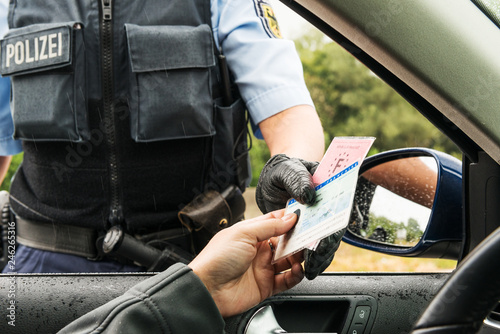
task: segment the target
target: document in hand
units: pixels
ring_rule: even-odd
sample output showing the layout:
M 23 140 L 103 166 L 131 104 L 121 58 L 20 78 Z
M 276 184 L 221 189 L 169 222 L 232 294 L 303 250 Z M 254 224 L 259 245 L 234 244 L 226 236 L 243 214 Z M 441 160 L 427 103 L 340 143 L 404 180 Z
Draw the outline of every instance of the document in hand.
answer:
M 359 172 L 359 168 L 375 139 L 371 137 L 335 137 L 332 142 L 313 176 L 313 181 L 315 185 L 317 200 L 315 204 L 310 206 L 301 204 L 294 199 L 290 199 L 287 204 L 286 213 L 294 212 L 298 214 L 299 218 L 294 228 L 286 234 L 280 237 L 278 245 L 273 258 L 273 263 L 281 259 L 289 256 L 305 248 L 314 249 L 320 240 L 346 227 L 349 219 Z

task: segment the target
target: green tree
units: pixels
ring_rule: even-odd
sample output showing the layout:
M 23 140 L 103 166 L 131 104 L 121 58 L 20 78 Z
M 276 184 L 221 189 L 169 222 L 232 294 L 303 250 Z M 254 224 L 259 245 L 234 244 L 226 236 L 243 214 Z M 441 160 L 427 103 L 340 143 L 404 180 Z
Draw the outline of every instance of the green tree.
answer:
M 373 136 L 377 138 L 370 154 L 397 148 L 418 146 L 432 148 L 449 153 L 457 157 L 462 157 L 459 149 L 445 136 L 396 92 L 340 46 L 327 39 L 318 31 L 312 31 L 296 41 L 297 48 L 302 60 L 306 83 L 310 91 L 323 125 L 328 145 L 334 136 Z
M 314 102 L 322 123 L 325 134 L 325 143 L 327 147 L 335 136 L 373 136 L 377 138 L 369 154 L 370 155 L 391 149 L 409 147 L 427 147 L 448 153 L 460 159 L 462 154 L 455 145 L 397 93 L 345 50 L 325 37 L 319 31 L 311 30 L 296 41 L 296 47 L 302 61 L 305 80 Z M 253 148 L 250 152 L 253 177 L 251 185 L 255 186 L 262 168 L 269 157 L 269 152 L 263 141 L 254 139 Z
M 256 186 L 262 169 L 264 165 L 270 158 L 270 153 L 268 148 L 264 140 L 257 139 L 253 134 L 251 134 L 252 140 L 252 147 L 249 154 L 251 163 L 252 175 L 252 180 L 250 186 Z
M 11 180 L 15 173 L 23 158 L 23 153 L 19 153 L 21 154 L 14 155 L 8 171 L 5 178 L 0 187 L 0 190 L 9 190 L 11 182 Z
M 366 238 L 385 242 L 393 244 L 396 240 L 398 231 L 401 227 L 402 224 L 396 223 L 383 216 L 376 216 L 371 213 L 369 215 L 369 222 L 370 222 L 366 231 Z M 384 238 L 380 238 L 382 234 Z
M 410 218 L 409 219 L 406 228 L 406 241 L 414 243 L 419 241 L 423 234 L 423 231 L 421 230 L 419 225 L 416 219 Z

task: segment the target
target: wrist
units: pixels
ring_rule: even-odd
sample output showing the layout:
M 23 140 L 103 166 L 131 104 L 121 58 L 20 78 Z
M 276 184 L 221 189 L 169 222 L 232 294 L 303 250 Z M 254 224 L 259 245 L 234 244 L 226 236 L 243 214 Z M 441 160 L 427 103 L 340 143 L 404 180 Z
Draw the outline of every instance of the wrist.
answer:
M 205 287 L 212 299 L 219 312 L 223 318 L 230 316 L 227 310 L 225 309 L 224 304 L 219 297 L 217 290 L 210 282 L 208 276 L 202 268 L 198 267 L 196 263 L 191 263 L 187 265 L 192 269 L 194 274 L 198 277 Z

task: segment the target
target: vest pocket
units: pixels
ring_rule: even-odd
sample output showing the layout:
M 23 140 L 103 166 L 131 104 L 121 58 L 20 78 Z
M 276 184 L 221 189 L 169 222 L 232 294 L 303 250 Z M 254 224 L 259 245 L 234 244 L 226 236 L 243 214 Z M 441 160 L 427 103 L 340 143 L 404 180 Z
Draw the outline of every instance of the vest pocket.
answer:
M 85 55 L 82 24 L 77 22 L 68 22 L 53 24 L 38 24 L 9 30 L 1 42 L 1 75 L 11 77 L 11 108 L 14 124 L 14 138 L 26 140 L 69 141 L 79 142 L 90 138 L 89 133 L 86 104 Z
M 215 103 L 216 117 L 216 128 L 217 134 L 214 138 L 214 159 L 212 180 L 222 188 L 220 189 L 224 189 L 230 184 L 234 184 L 238 186 L 243 193 L 251 180 L 251 169 L 248 152 L 249 150 L 247 139 L 248 135 L 248 121 L 246 111 L 246 107 L 240 96 L 230 106 L 224 106 L 218 98 Z
M 210 72 L 211 67 L 215 66 L 211 30 L 208 25 L 201 25 L 196 27 L 186 26 L 139 26 L 127 23 L 125 26 L 130 64 L 130 81 L 129 102 L 131 113 L 131 137 L 138 142 L 142 142 L 210 136 L 215 134 L 213 104 L 211 91 Z

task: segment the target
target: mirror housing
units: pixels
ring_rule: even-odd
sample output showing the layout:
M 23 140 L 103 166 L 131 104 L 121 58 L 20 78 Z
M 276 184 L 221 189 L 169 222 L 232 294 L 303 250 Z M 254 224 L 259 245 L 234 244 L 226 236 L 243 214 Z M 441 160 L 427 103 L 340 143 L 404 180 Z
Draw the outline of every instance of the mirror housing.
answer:
M 387 162 L 413 157 L 433 157 L 437 165 L 437 184 L 428 224 L 421 238 L 414 246 L 408 247 L 388 244 L 360 237 L 347 229 L 343 239 L 347 243 L 362 248 L 386 254 L 407 257 L 440 258 L 457 260 L 460 255 L 465 232 L 463 220 L 462 199 L 462 165 L 461 161 L 447 154 L 430 149 L 422 148 L 408 148 L 388 151 L 366 158 L 360 168 L 360 175 L 372 168 Z M 391 203 L 387 203 L 384 209 L 391 210 Z

